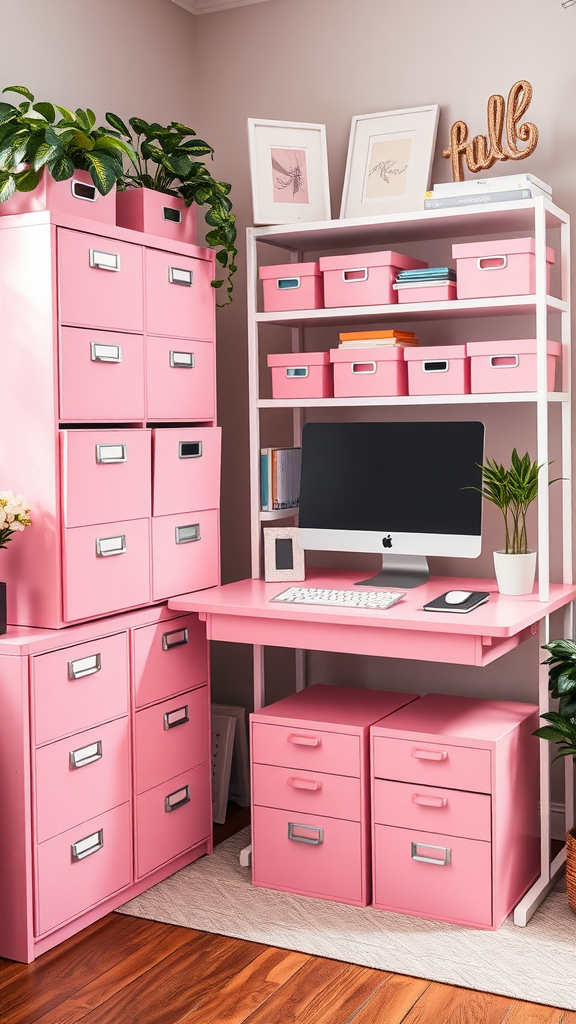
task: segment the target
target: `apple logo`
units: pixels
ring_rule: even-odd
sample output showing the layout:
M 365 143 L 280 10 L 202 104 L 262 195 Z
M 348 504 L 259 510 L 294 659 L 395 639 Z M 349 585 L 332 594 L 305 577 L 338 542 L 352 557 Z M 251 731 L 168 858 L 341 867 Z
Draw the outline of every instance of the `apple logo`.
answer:
M 391 548 L 392 546 L 392 539 L 390 535 L 388 535 L 382 539 L 382 546 L 385 548 Z

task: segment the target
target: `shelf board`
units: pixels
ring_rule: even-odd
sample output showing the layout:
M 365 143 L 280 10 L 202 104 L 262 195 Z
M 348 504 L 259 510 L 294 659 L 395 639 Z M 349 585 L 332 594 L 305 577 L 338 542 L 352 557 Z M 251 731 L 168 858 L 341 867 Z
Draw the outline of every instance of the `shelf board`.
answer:
M 263 409 L 286 408 L 370 407 L 404 407 L 433 405 L 437 406 L 450 405 L 465 405 L 519 403 L 535 403 L 538 397 L 535 392 L 519 392 L 515 393 L 487 394 L 410 396 L 388 397 L 281 399 L 261 399 L 256 402 L 257 408 Z M 546 396 L 548 403 L 562 403 L 570 401 L 567 393 L 554 392 Z
M 279 520 L 293 517 L 298 514 L 300 508 L 296 507 L 296 508 L 285 509 L 269 511 L 260 510 L 259 515 L 261 521 L 266 522 Z

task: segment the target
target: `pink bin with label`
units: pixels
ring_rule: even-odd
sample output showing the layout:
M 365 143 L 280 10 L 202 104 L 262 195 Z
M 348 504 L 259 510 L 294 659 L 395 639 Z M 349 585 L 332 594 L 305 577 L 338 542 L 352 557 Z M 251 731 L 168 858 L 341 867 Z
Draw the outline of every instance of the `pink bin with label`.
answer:
M 468 343 L 465 348 L 470 357 L 471 375 L 471 390 L 472 394 L 483 393 L 532 392 L 537 388 L 536 339 L 515 340 Z M 550 393 L 555 390 L 555 377 L 557 362 L 561 355 L 562 347 L 560 342 L 547 341 L 547 389 Z
M 259 267 L 259 277 L 263 282 L 264 312 L 270 312 L 324 308 L 322 275 L 318 263 L 312 262 Z
M 535 293 L 535 238 L 523 238 L 456 244 L 452 246 L 452 256 L 456 260 L 457 272 L 457 299 L 482 298 L 530 294 Z M 547 246 L 546 251 L 547 273 L 547 292 L 549 287 L 550 266 L 554 263 L 555 257 L 554 250 Z
M 268 355 L 267 360 L 272 372 L 272 395 L 274 399 L 309 398 L 325 398 L 333 396 L 333 375 L 329 352 L 304 353 L 272 354 Z
M 334 397 L 375 397 L 404 396 L 408 395 L 407 376 L 407 367 L 404 361 L 405 348 L 392 346 L 384 346 L 376 348 L 352 351 L 339 349 L 330 351 L 330 358 L 334 365 Z
M 466 351 L 466 345 L 449 345 L 451 346 L 417 347 L 404 349 L 404 357 L 407 364 L 408 382 L 408 394 L 416 395 L 470 394 L 470 361 Z
M 399 270 L 425 268 L 428 264 L 393 251 L 383 251 L 358 254 L 321 257 L 319 263 L 324 279 L 324 306 L 329 307 L 347 307 L 361 305 L 385 305 L 397 302 L 397 292 L 392 288 Z

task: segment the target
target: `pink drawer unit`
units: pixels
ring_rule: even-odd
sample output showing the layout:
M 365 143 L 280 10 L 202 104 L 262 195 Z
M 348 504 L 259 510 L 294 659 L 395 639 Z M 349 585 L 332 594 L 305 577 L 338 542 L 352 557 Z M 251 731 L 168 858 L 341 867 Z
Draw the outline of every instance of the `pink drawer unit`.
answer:
M 82 232 L 58 228 L 58 241 L 59 320 L 61 324 L 107 329 L 113 331 L 131 331 L 143 333 L 143 263 L 142 248 L 137 245 Z
M 96 188 L 88 171 L 75 169 L 71 178 L 58 182 L 45 170 L 38 185 L 30 192 L 15 192 L 10 199 L 0 204 L 0 216 L 33 213 L 47 210 L 88 220 L 93 220 L 112 225 L 116 225 L 116 187 L 112 188 L 106 195 L 102 195 Z
M 181 199 L 149 188 L 129 188 L 116 194 L 116 223 L 120 226 L 152 235 L 157 235 L 173 240 L 192 244 L 196 243 L 196 205 L 184 206 Z
M 441 832 L 448 835 L 491 842 L 491 799 L 489 795 L 375 779 L 374 784 L 373 818 L 375 823 L 430 832 Z
M 129 706 L 128 649 L 128 636 L 125 631 L 116 634 L 32 657 L 33 715 L 35 742 L 41 744 L 127 714 Z
M 533 392 L 537 390 L 537 344 L 535 339 L 467 343 L 466 349 L 470 359 L 472 393 L 498 393 Z M 560 361 L 562 347 L 560 342 L 547 341 L 547 379 L 546 384 L 548 392 L 555 391 L 556 369 Z
M 219 578 L 218 510 L 207 510 L 169 516 L 153 517 L 152 522 L 152 600 L 164 600 L 173 596 L 218 585 Z
M 450 283 L 436 285 L 432 287 L 419 287 L 417 286 L 395 289 L 398 303 L 419 303 L 437 301 L 449 301 L 457 299 L 457 289 L 455 281 Z
M 320 728 L 306 728 L 297 723 L 292 727 L 265 724 L 252 718 L 252 762 L 268 765 L 275 765 L 300 770 L 302 769 L 355 777 L 360 777 L 361 756 L 359 736 L 338 732 L 333 732 Z
M 254 805 L 280 808 L 292 812 L 318 814 L 329 817 L 336 817 L 360 822 L 362 806 L 360 779 L 317 772 L 298 770 L 254 763 L 253 767 L 252 788 Z
M 209 715 L 207 686 L 203 686 L 177 697 L 137 712 L 135 716 L 135 774 L 136 792 L 141 793 L 208 760 L 210 755 L 208 722 Z
M 420 784 L 468 790 L 481 793 L 491 793 L 491 759 L 489 750 L 473 747 L 455 746 L 440 740 L 436 742 L 426 742 L 415 736 L 414 740 L 396 739 L 389 737 L 373 736 L 373 771 L 375 778 L 396 780 Z
M 334 396 L 339 398 L 350 397 L 369 397 L 402 396 L 408 395 L 407 370 L 404 358 L 404 348 L 392 346 L 384 346 L 373 349 L 363 349 L 353 353 L 348 350 L 338 349 L 329 351 L 334 370 Z
M 133 631 L 134 645 L 134 698 L 136 707 L 141 707 L 186 691 L 207 681 L 208 675 L 206 629 L 205 624 L 199 620 L 197 615 L 186 615 L 138 628 Z
M 60 420 L 78 422 L 121 422 L 140 421 L 145 418 L 144 395 L 144 344 L 142 336 L 77 328 L 61 327 L 60 332 L 59 355 L 59 404 Z
M 215 290 L 209 285 L 215 274 L 213 261 L 146 248 L 145 259 L 146 289 L 145 298 L 146 332 L 176 338 L 194 338 L 212 341 L 214 337 L 215 305 Z
M 215 377 L 215 349 L 212 341 L 193 341 L 153 336 L 145 338 L 146 384 L 146 401 L 147 417 L 149 421 L 176 420 L 210 420 L 215 418 L 216 412 Z
M 457 276 L 457 299 L 484 298 L 530 294 L 534 294 L 536 285 L 535 239 L 530 237 L 482 242 L 459 243 L 452 246 L 452 256 L 456 260 Z M 546 247 L 547 280 L 547 292 L 549 288 L 550 268 L 555 259 L 554 249 Z
M 385 305 L 397 302 L 397 292 L 392 288 L 399 270 L 423 268 L 429 264 L 392 251 L 385 251 L 350 255 L 321 257 L 319 263 L 324 279 L 324 306 L 329 307 L 348 307 L 360 305 Z
M 143 519 L 151 514 L 151 430 L 61 430 L 62 505 L 64 525 L 68 527 L 82 527 L 115 520 Z
M 129 803 L 124 803 L 77 826 L 39 845 L 36 851 L 36 897 L 35 931 L 40 935 L 77 916 L 130 884 L 132 877 L 131 816 Z
M 193 510 L 218 509 L 220 502 L 221 431 L 219 427 L 195 428 L 155 429 L 153 433 L 153 515 L 160 516 L 184 513 Z
M 470 394 L 470 363 L 466 345 L 451 345 L 449 346 L 417 347 L 404 349 L 404 358 L 407 364 L 408 382 L 408 394 L 416 395 Z
M 286 264 L 275 266 L 263 266 L 259 268 L 259 277 L 263 282 L 264 312 L 278 312 L 292 310 L 302 310 L 322 308 L 324 304 L 323 297 L 323 280 L 318 262 L 305 262 L 307 263 Z
M 36 842 L 41 842 L 130 799 L 130 771 L 128 721 L 125 717 L 37 749 L 35 753 L 35 782 Z
M 100 525 L 73 528 L 64 530 L 64 619 L 70 621 L 104 615 L 114 611 L 144 605 L 150 601 L 150 556 L 149 519 L 104 523 Z
M 301 353 L 269 354 L 267 358 L 268 365 L 271 369 L 272 381 L 272 395 L 273 399 L 325 398 L 333 396 L 333 375 L 329 352 L 316 352 L 314 353 Z
M 141 877 L 209 837 L 211 832 L 211 818 L 212 812 L 210 766 L 207 762 L 136 797 L 136 867 L 137 877 Z

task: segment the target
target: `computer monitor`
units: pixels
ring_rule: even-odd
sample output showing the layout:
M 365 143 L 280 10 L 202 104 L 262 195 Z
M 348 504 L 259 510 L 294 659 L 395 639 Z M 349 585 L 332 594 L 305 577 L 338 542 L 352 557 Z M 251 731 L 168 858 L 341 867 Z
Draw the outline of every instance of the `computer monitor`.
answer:
M 429 574 L 426 556 L 477 557 L 481 552 L 482 495 L 472 488 L 481 488 L 485 424 L 475 421 L 306 423 L 303 428 L 298 542 L 304 549 L 355 552 L 377 552 L 383 555 L 382 572 L 360 584 L 411 588 L 427 581 Z

